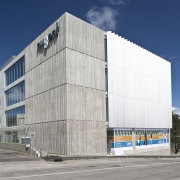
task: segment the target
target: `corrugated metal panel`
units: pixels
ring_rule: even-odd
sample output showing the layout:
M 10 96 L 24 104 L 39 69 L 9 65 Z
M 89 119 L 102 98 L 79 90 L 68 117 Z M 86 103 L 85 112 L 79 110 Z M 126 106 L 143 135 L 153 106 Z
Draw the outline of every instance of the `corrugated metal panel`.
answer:
M 171 106 L 172 108 L 171 99 L 171 64 L 167 61 L 140 47 L 125 39 L 110 32 L 107 32 L 107 41 L 108 63 L 108 82 L 109 116 L 109 127 L 147 128 L 172 128 Z

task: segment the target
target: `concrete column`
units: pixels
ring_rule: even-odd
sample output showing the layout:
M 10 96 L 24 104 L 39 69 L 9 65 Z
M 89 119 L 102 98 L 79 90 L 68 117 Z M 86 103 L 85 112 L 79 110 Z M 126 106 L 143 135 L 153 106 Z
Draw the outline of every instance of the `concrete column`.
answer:
M 170 129 L 169 127 L 169 144 L 171 149 L 171 137 L 170 132 L 171 134 Z
M 137 149 L 136 148 L 136 144 L 135 133 L 135 128 L 132 128 L 132 142 L 133 150 Z
M 116 143 L 115 136 L 116 136 L 115 133 L 115 129 L 113 129 L 114 139 L 114 153 L 115 151 L 115 141 Z

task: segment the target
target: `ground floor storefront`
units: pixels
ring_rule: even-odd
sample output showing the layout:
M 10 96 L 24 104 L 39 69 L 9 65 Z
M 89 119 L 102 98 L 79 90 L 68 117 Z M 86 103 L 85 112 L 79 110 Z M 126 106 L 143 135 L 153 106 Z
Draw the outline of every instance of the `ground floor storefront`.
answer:
M 149 129 L 121 128 L 107 128 L 107 154 L 112 155 L 169 155 L 170 153 L 170 130 L 168 129 Z M 30 142 L 32 142 L 31 144 L 32 148 L 35 148 L 38 152 L 42 150 L 43 150 L 42 146 L 38 146 L 41 147 L 37 149 L 36 145 L 36 141 L 40 143 L 38 139 L 40 139 L 35 135 L 39 133 L 37 131 L 31 132 L 30 132 L 29 128 L 25 127 L 26 126 L 23 126 L 19 127 L 12 127 L 1 129 L 0 142 L 3 143 L 15 143 L 20 144 L 25 143 L 21 140 L 23 139 L 29 135 Z M 58 134 L 53 133 L 52 135 L 51 133 L 51 140 L 55 142 L 57 138 L 57 136 L 61 136 Z M 58 144 L 58 142 L 56 142 L 56 146 L 62 146 L 62 144 Z M 47 141 L 47 139 L 43 138 L 43 141 Z M 54 153 L 56 153 L 55 150 Z M 42 142 L 45 143 L 47 142 Z
M 111 154 L 116 155 L 137 154 L 150 154 L 169 154 L 170 152 L 170 130 L 168 129 L 140 129 L 130 128 L 126 129 L 122 128 L 111 128 L 107 129 L 107 139 L 108 153 Z

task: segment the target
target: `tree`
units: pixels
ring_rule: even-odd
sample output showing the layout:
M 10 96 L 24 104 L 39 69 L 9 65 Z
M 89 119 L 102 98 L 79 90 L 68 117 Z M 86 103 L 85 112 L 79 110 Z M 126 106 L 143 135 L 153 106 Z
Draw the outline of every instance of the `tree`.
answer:
M 180 152 L 180 116 L 177 114 L 172 113 L 172 123 L 171 138 L 171 147 L 172 151 L 176 154 L 178 153 L 179 150 Z

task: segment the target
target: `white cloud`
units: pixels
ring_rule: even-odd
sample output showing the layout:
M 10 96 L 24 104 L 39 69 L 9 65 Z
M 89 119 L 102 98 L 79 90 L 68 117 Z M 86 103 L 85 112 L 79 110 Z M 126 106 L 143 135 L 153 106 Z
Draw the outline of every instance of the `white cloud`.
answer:
M 167 60 L 172 62 L 176 62 L 176 56 L 166 56 L 167 58 L 166 57 Z
M 86 13 L 86 17 L 89 22 L 94 25 L 106 31 L 109 30 L 115 30 L 116 28 L 116 23 L 117 25 L 116 18 L 118 14 L 118 11 L 110 7 L 106 7 L 100 8 L 94 7 L 92 8 Z
M 171 56 L 170 55 L 169 60 L 173 60 L 171 61 L 176 60 L 176 56 Z
M 176 56 L 172 55 L 173 56 L 169 56 L 161 54 L 161 55 L 158 56 L 163 57 L 161 58 L 165 59 L 172 62 L 176 61 Z
M 176 110 L 177 108 L 176 107 L 172 107 L 172 111 Z
M 126 5 L 125 1 L 123 0 L 106 0 L 106 2 L 112 5 L 116 5 L 121 6 L 122 5 Z
M 180 115 L 180 108 L 173 107 L 172 110 L 174 113 Z

